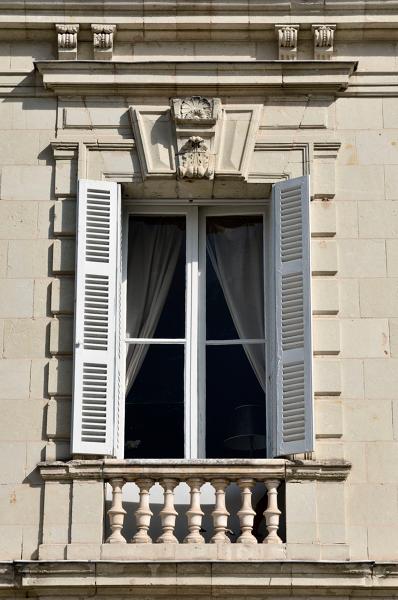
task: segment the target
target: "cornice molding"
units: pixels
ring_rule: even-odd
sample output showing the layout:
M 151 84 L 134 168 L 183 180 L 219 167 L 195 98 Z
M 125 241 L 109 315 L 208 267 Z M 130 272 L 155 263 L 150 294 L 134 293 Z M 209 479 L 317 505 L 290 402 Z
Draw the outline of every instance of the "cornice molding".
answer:
M 286 91 L 316 93 L 337 93 L 345 90 L 357 66 L 356 61 L 242 61 L 150 62 L 64 61 L 36 61 L 35 66 L 42 76 L 44 87 L 59 95 L 129 95 L 150 96 L 156 93 L 173 96 L 195 92 L 208 95 L 231 94 L 241 96 L 278 90 L 282 88 Z

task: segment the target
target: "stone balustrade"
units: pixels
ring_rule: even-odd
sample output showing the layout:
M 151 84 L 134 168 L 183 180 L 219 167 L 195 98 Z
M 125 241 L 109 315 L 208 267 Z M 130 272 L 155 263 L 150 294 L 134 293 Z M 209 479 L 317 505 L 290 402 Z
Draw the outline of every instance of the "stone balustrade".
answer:
M 347 556 L 344 539 L 322 546 L 317 531 L 322 529 L 317 507 L 330 495 L 333 511 L 325 516 L 327 528 L 331 522 L 339 523 L 345 516 L 336 512 L 344 491 L 342 486 L 351 466 L 343 461 L 291 461 L 283 459 L 195 460 L 130 460 L 102 459 L 46 463 L 40 464 L 40 472 L 45 482 L 43 536 L 38 557 L 76 560 L 84 558 L 111 560 L 265 560 L 317 556 Z M 69 498 L 70 507 L 61 513 L 59 509 L 61 498 Z

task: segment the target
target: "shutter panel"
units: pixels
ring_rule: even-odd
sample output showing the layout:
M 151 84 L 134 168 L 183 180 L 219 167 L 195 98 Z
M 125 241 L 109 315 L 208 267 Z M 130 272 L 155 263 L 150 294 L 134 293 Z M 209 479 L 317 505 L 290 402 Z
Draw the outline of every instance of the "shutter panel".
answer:
M 312 351 L 311 332 L 311 291 L 309 207 L 309 177 L 301 177 L 277 183 L 273 187 L 273 225 L 275 266 L 276 360 L 276 381 L 274 387 L 274 395 L 276 402 L 271 412 L 273 419 L 273 456 L 313 451 Z
M 116 317 L 117 311 L 116 300 L 117 270 L 120 202 L 118 185 L 112 182 L 79 180 L 78 201 L 78 226 L 76 263 L 74 379 L 73 393 L 72 453 L 109 455 L 113 455 L 114 405 L 115 399 Z

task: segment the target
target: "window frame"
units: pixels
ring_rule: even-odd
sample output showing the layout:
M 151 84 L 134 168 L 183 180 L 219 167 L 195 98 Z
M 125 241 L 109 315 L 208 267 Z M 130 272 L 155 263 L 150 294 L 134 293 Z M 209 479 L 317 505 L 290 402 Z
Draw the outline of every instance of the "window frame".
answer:
M 195 202 L 179 201 L 167 201 L 129 200 L 122 203 L 122 215 L 120 263 L 120 275 L 119 313 L 118 366 L 120 375 L 115 412 L 115 445 L 119 459 L 124 457 L 125 395 L 125 367 L 127 347 L 126 338 L 128 240 L 129 219 L 133 215 L 180 215 L 186 217 L 186 256 L 185 337 L 183 343 L 184 347 L 184 459 L 206 458 L 206 394 L 205 367 L 206 335 L 206 216 L 244 215 L 257 214 L 263 217 L 264 302 L 266 390 L 265 394 L 266 430 L 267 446 L 266 453 L 269 457 L 272 443 L 269 434 L 270 397 L 272 393 L 270 377 L 273 331 L 270 307 L 274 293 L 274 281 L 272 265 L 272 244 L 270 210 L 270 199 L 249 200 L 235 199 L 218 201 L 203 199 Z M 173 342 L 172 338 L 165 338 L 161 343 Z

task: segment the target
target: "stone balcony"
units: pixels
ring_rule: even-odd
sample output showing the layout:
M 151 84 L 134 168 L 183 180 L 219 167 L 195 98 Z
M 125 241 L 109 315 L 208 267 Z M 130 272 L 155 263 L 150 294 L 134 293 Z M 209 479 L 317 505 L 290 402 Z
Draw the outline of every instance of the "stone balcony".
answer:
M 172 560 L 185 561 L 210 560 L 346 560 L 350 557 L 345 535 L 344 482 L 351 466 L 344 461 L 234 460 L 127 460 L 105 459 L 44 463 L 38 465 L 45 484 L 42 543 L 39 549 L 40 560 L 146 560 L 153 561 Z

